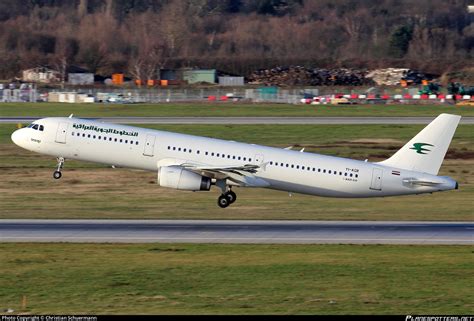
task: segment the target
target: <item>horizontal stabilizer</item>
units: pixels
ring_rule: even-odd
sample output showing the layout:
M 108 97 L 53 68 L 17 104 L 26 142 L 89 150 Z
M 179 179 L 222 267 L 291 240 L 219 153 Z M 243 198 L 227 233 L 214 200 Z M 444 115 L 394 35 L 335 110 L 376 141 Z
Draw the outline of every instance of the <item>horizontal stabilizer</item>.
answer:
M 411 185 L 411 186 L 415 185 L 420 186 L 434 186 L 443 184 L 445 182 L 438 182 L 434 181 L 422 180 L 414 178 L 405 178 L 407 179 L 403 179 L 403 184 L 407 185 Z

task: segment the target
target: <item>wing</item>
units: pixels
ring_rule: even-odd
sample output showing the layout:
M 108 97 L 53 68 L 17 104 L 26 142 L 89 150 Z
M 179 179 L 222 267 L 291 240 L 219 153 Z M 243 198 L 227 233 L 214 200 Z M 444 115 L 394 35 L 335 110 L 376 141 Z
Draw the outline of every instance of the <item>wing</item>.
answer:
M 158 167 L 165 166 L 180 166 L 188 170 L 209 178 L 218 179 L 227 179 L 234 183 L 236 186 L 257 187 L 266 187 L 270 185 L 268 182 L 263 179 L 259 178 L 254 175 L 260 170 L 265 169 L 266 163 L 259 165 L 248 164 L 244 165 L 226 166 L 218 166 L 206 164 L 190 162 L 185 160 L 177 159 L 163 159 L 158 162 Z
M 250 164 L 233 166 L 225 166 L 227 167 L 217 166 L 201 165 L 190 163 L 185 163 L 180 165 L 181 166 L 189 170 L 200 174 L 207 177 L 219 179 L 228 179 L 235 183 L 235 184 L 239 186 L 254 187 L 266 187 L 270 185 L 267 181 L 264 180 L 255 176 L 258 170 L 266 165 L 254 165 Z

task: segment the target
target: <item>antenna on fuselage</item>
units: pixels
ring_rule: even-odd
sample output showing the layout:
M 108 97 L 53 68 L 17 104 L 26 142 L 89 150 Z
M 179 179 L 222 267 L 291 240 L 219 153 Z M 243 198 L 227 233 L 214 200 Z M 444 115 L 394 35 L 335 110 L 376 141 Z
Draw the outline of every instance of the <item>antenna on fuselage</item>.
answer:
M 73 118 L 73 114 L 72 114 L 67 118 Z

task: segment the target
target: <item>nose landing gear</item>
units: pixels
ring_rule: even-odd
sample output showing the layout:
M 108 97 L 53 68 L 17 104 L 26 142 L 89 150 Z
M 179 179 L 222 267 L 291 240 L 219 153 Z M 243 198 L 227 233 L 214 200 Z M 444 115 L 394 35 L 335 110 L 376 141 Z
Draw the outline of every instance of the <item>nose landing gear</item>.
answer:
M 62 175 L 61 171 L 64 165 L 65 159 L 62 157 L 58 157 L 57 159 L 57 163 L 58 162 L 56 171 L 53 174 L 53 178 L 55 179 L 59 179 L 63 176 Z

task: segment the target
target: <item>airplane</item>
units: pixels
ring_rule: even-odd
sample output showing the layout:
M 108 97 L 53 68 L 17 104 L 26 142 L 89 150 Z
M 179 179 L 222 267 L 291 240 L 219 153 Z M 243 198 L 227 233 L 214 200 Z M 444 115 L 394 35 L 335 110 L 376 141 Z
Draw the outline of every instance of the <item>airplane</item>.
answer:
M 301 151 L 217 139 L 88 120 L 72 117 L 53 117 L 36 120 L 26 127 L 12 132 L 11 139 L 15 144 L 27 150 L 57 158 L 57 167 L 53 174 L 54 179 L 61 179 L 65 159 L 71 159 L 157 172 L 157 184 L 163 187 L 189 191 L 210 191 L 212 185 L 222 190 L 217 202 L 220 207 L 226 208 L 238 199 L 233 187 L 245 187 L 264 188 L 326 197 L 351 198 L 381 197 L 429 193 L 458 189 L 458 184 L 453 178 L 437 175 L 461 117 L 449 114 L 441 114 L 392 156 L 381 162 L 371 162 L 323 155 Z

